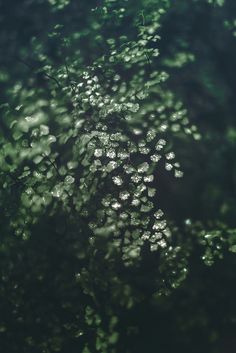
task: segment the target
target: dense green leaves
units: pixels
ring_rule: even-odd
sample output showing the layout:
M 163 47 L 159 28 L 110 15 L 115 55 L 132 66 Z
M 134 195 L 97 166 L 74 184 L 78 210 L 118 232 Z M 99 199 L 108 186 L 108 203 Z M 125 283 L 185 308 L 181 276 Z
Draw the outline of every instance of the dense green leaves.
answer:
M 10 10 L 7 4 L 1 3 L 3 32 L 0 37 L 0 48 L 6 52 L 0 63 L 0 80 L 4 88 L 1 94 L 0 177 L 0 209 L 4 216 L 0 221 L 2 239 L 0 243 L 2 284 L 0 288 L 3 315 L 0 319 L 0 339 L 6 352 L 65 352 L 102 353 L 137 352 L 145 348 L 131 346 L 130 337 L 137 337 L 142 325 L 132 321 L 135 310 L 158 308 L 159 313 L 162 301 L 164 311 L 184 285 L 187 274 L 201 267 L 203 263 L 212 265 L 227 254 L 236 252 L 234 207 L 231 196 L 223 190 L 222 184 L 232 176 L 226 174 L 227 159 L 235 148 L 235 124 L 232 119 L 235 109 L 231 96 L 234 87 L 226 68 L 223 75 L 219 73 L 217 53 L 223 57 L 227 48 L 222 45 L 222 35 L 229 40 L 232 20 L 227 5 L 217 0 L 212 7 L 204 1 L 184 1 L 180 4 L 169 1 L 142 0 L 135 2 L 109 0 L 85 2 L 48 0 L 44 1 L 22 1 L 21 7 Z M 216 35 L 215 43 L 209 45 L 209 38 L 199 29 L 192 31 L 192 22 L 197 23 L 200 16 L 204 19 L 203 26 Z M 191 317 L 186 325 L 177 313 L 183 332 L 191 331 Z M 204 13 L 212 15 L 212 21 L 205 20 Z M 222 130 L 222 115 L 227 120 Z M 155 346 L 144 351 L 157 351 Z M 221 30 L 214 28 L 221 22 Z M 216 124 L 211 123 L 216 113 Z M 13 39 L 6 45 L 7 37 Z M 218 337 L 215 330 L 211 337 Z M 226 320 L 234 320 L 229 314 Z

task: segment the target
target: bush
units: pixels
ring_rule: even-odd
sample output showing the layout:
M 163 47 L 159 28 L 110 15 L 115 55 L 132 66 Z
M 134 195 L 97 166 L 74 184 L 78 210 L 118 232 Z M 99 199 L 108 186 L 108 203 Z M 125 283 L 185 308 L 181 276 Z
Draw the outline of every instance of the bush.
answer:
M 233 277 L 236 247 L 234 192 L 235 107 L 234 98 L 235 79 L 233 65 L 236 54 L 234 32 L 235 5 L 233 1 L 184 1 L 180 3 L 163 0 L 140 0 L 132 3 L 124 0 L 82 1 L 24 1 L 10 8 L 10 4 L 0 4 L 2 30 L 0 48 L 4 55 L 0 63 L 0 80 L 2 84 L 0 136 L 1 194 L 0 209 L 4 216 L 1 220 L 1 298 L 0 339 L 3 352 L 62 352 L 105 353 L 172 352 L 177 347 L 183 352 L 222 352 L 221 345 L 227 344 L 233 349 L 231 330 L 235 329 L 235 314 Z M 223 311 L 218 310 L 222 301 L 228 302 Z

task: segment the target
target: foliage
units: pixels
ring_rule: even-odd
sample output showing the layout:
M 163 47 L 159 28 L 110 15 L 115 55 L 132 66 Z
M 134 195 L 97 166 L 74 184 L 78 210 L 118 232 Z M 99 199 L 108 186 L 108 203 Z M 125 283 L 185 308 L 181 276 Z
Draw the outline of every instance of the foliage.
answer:
M 2 117 L 0 143 L 1 212 L 5 216 L 0 222 L 2 236 L 1 249 L 2 285 L 0 289 L 3 315 L 0 319 L 0 339 L 5 352 L 92 352 L 111 353 L 140 351 L 130 344 L 130 337 L 137 337 L 138 324 L 130 322 L 134 311 L 151 305 L 167 307 L 183 287 L 187 273 L 201 265 L 200 258 L 209 266 L 235 250 L 236 242 L 234 216 L 236 212 L 230 193 L 225 196 L 220 179 L 226 156 L 235 149 L 235 128 L 231 117 L 235 108 L 230 99 L 232 87 L 218 75 L 217 57 L 212 60 L 213 53 L 228 50 L 220 47 L 221 34 L 214 29 L 219 17 L 226 38 L 231 35 L 226 25 L 231 21 L 229 8 L 221 1 L 214 2 L 221 7 L 212 7 L 204 1 L 183 1 L 182 5 L 163 0 L 140 0 L 136 2 L 106 0 L 102 2 L 48 1 L 22 2 L 22 10 L 14 9 L 10 19 L 6 16 L 9 10 L 8 5 L 2 3 L 4 31 L 0 38 L 0 46 L 6 53 L 0 65 L 0 79 L 4 88 L 1 98 Z M 190 32 L 192 18 L 209 11 L 213 18 L 211 30 L 216 34 L 216 48 L 210 49 L 200 30 L 195 36 Z M 214 149 L 222 138 L 221 121 L 217 120 L 218 128 L 210 127 L 215 102 L 220 111 L 230 123 L 224 127 L 224 146 Z M 13 22 L 19 16 L 19 25 L 27 31 L 22 36 Z M 213 344 L 218 338 L 218 332 L 211 333 Z M 196 118 L 208 115 L 207 123 Z M 13 38 L 13 42 L 6 47 L 6 38 Z M 213 159 L 206 168 L 210 151 Z M 185 169 L 188 176 L 180 180 Z M 29 17 L 32 12 L 34 17 L 30 23 Z M 182 327 L 186 330 L 179 314 Z

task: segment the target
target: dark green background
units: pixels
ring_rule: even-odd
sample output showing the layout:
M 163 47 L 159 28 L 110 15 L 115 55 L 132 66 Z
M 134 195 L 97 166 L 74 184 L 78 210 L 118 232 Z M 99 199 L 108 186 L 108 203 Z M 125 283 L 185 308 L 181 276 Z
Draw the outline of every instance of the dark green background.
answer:
M 190 121 L 197 126 L 202 135 L 201 142 L 188 142 L 187 147 L 178 145 L 178 151 L 186 177 L 179 182 L 167 177 L 161 180 L 161 201 L 168 216 L 181 227 L 184 220 L 190 218 L 194 221 L 200 221 L 206 226 L 213 222 L 220 222 L 230 228 L 236 227 L 236 160 L 235 156 L 236 150 L 236 38 L 233 34 L 233 27 L 225 24 L 236 19 L 236 0 L 227 0 L 224 7 L 212 6 L 203 1 L 175 0 L 164 17 L 161 30 L 160 57 L 158 65 L 169 73 L 168 87 L 183 101 L 188 110 Z M 27 349 L 26 338 L 31 335 L 40 344 L 55 334 L 61 336 L 62 353 L 80 353 L 83 342 L 90 341 L 90 336 L 76 338 L 63 327 L 69 321 L 73 326 L 74 314 L 81 303 L 88 304 L 86 296 L 79 292 L 73 276 L 82 263 L 75 257 L 77 237 L 61 238 L 56 229 L 57 220 L 45 220 L 36 227 L 33 238 L 26 242 L 13 239 L 1 231 L 2 242 L 0 258 L 0 352 L 5 353 L 43 352 L 37 345 Z M 236 314 L 235 255 L 225 252 L 223 260 L 217 260 L 213 267 L 207 267 L 200 261 L 201 251 L 197 245 L 190 259 L 190 271 L 186 281 L 170 297 L 153 299 L 151 286 L 144 281 L 140 288 L 145 299 L 129 311 L 118 309 L 120 320 L 119 327 L 121 338 L 116 352 L 147 353 L 232 353 L 236 351 Z M 7 115 L 4 115 L 5 103 L 17 104 L 11 88 L 18 80 L 29 89 L 33 87 L 43 98 L 51 94 L 47 84 L 50 78 L 45 75 L 39 56 L 41 50 L 55 68 L 64 65 L 64 56 L 73 57 L 77 49 L 75 42 L 70 42 L 65 54 L 60 41 L 74 33 L 82 33 L 80 43 L 81 65 L 89 64 L 99 49 L 86 40 L 86 30 L 90 25 L 90 9 L 101 2 L 71 0 L 69 5 L 60 11 L 45 1 L 14 0 L 6 1 L 0 0 L 0 99 L 2 114 L 0 122 L 1 134 L 8 135 Z M 167 59 L 174 58 L 177 52 L 190 52 L 196 59 L 180 67 L 169 64 Z M 130 1 L 130 12 L 143 7 L 141 2 Z M 63 25 L 58 33 L 48 36 L 57 24 Z M 33 36 L 42 45 L 37 51 L 32 41 Z M 37 282 L 34 277 L 39 274 L 43 274 L 43 281 Z M 130 28 L 127 20 L 127 28 L 122 28 L 123 33 Z M 4 217 L 4 206 L 0 215 Z

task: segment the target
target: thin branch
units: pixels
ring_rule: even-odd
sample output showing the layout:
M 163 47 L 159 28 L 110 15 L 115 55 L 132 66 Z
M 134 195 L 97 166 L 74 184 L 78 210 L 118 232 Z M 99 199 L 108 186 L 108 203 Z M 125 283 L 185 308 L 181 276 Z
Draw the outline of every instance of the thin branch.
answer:
M 61 90 L 62 87 L 57 79 L 46 72 L 42 70 L 40 72 L 46 77 L 52 80 L 57 84 L 58 88 L 60 88 Z M 16 57 L 16 60 L 28 67 L 31 71 L 35 71 L 35 68 L 24 60 L 18 57 Z
M 43 153 L 42 156 L 48 160 L 48 161 L 53 167 L 56 171 L 60 179 L 62 180 L 62 175 L 61 175 L 57 166 L 47 155 Z
M 67 76 L 67 78 L 73 92 L 74 94 L 75 92 L 75 88 L 72 82 L 70 73 L 67 63 L 66 58 L 65 60 L 65 65 Z

